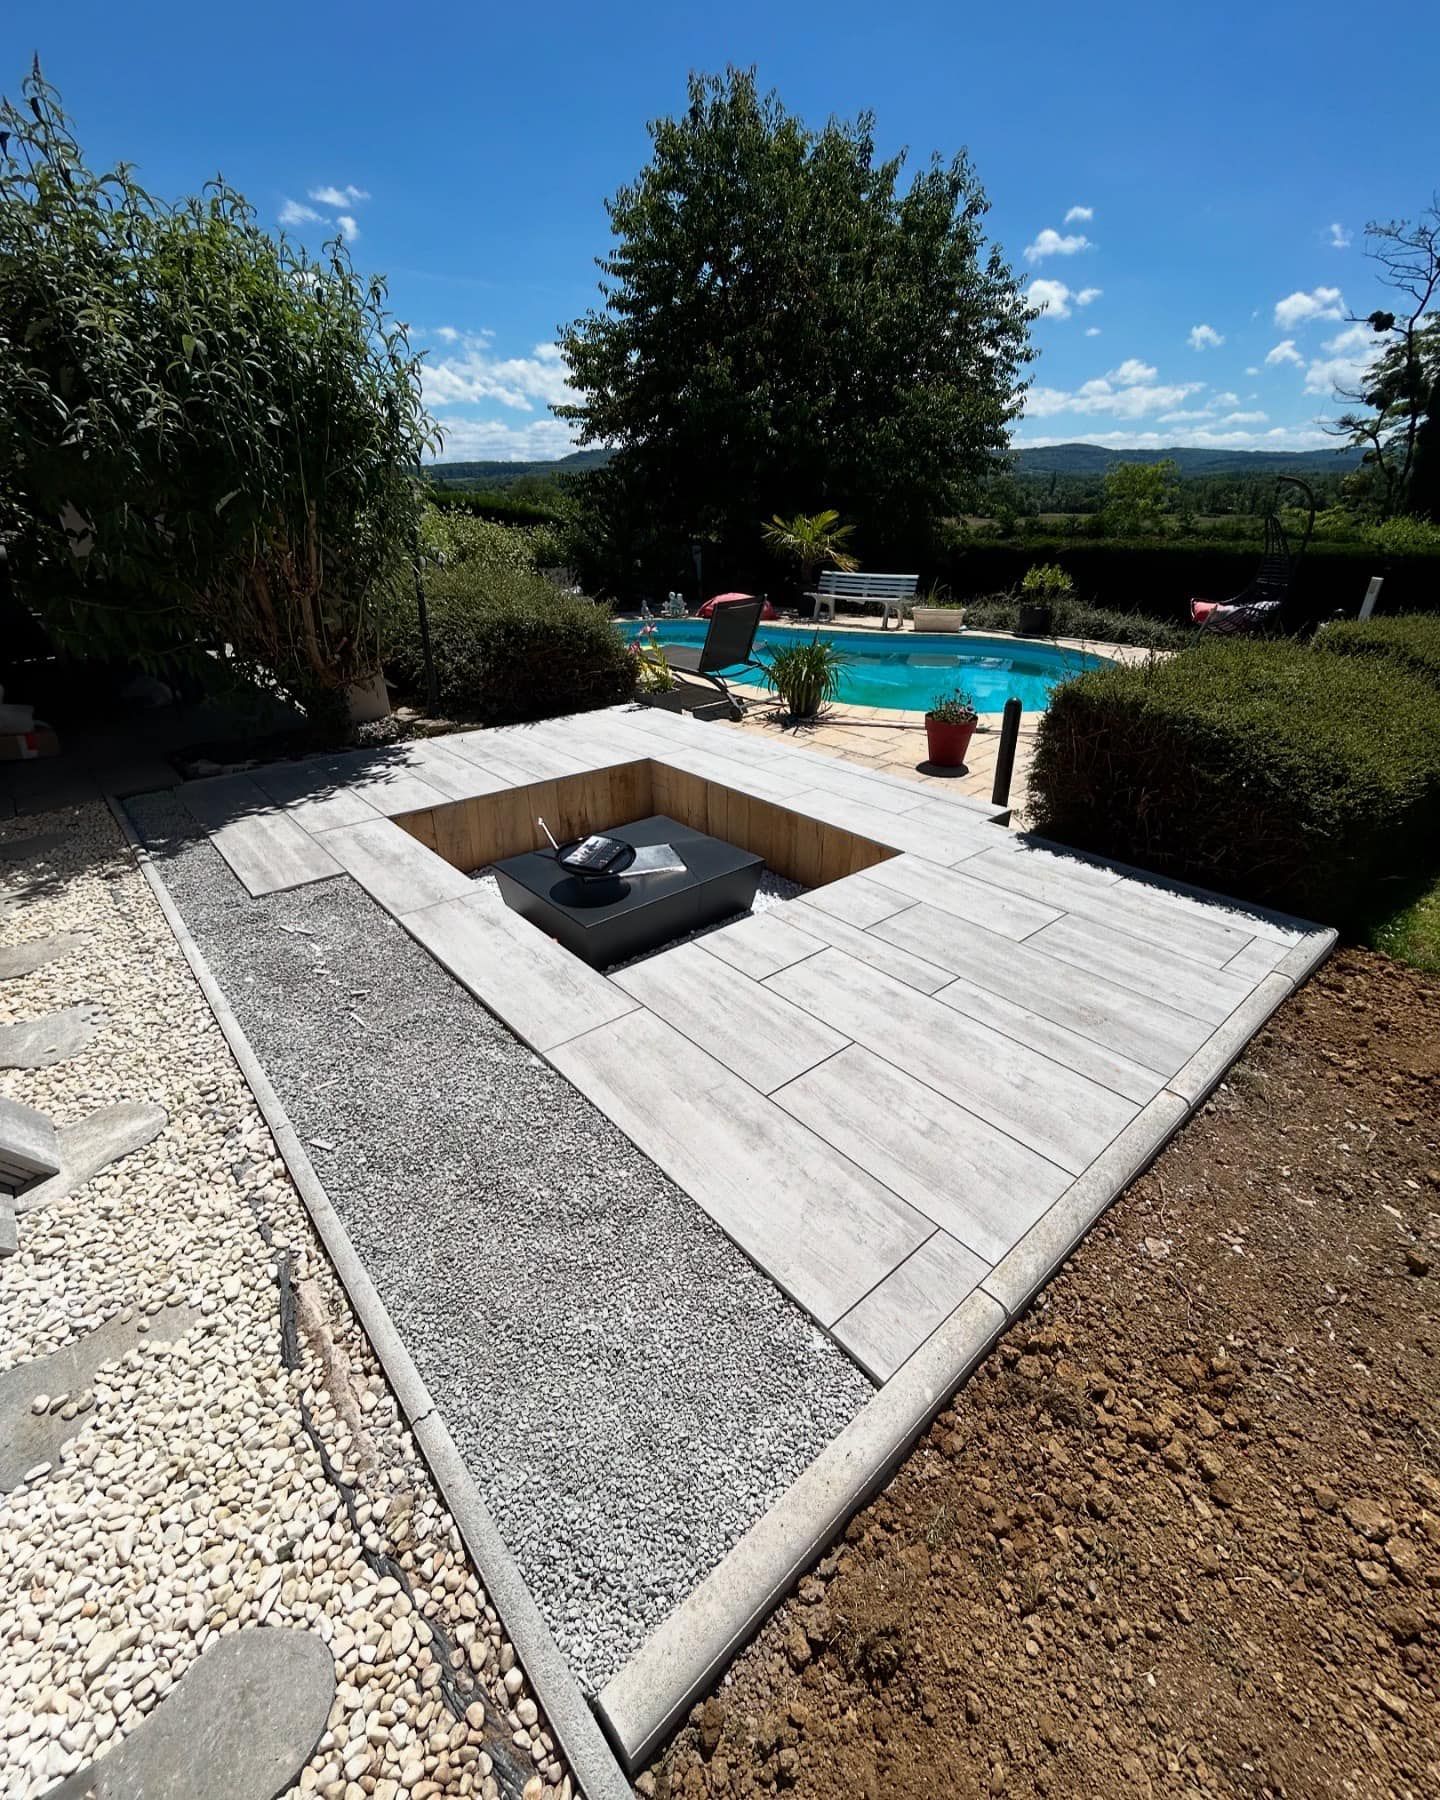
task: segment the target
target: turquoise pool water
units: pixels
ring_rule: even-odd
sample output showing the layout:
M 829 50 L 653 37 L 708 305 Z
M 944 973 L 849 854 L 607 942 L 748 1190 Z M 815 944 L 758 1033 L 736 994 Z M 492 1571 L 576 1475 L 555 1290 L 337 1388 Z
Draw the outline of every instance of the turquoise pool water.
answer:
M 1018 698 L 1027 712 L 1044 710 L 1055 684 L 1088 668 L 1105 666 L 1106 658 L 1044 644 L 981 636 L 903 632 L 820 631 L 846 655 L 838 697 L 842 703 L 924 711 L 939 695 L 961 685 L 969 692 L 978 711 L 1000 711 L 1010 697 Z M 655 627 L 662 642 L 701 645 L 707 628 L 703 621 L 658 621 Z M 761 626 L 755 643 L 760 656 L 811 634 L 805 628 Z M 758 670 L 745 669 L 725 676 L 737 686 L 764 688 L 765 682 Z M 635 621 L 619 622 L 627 641 L 634 641 L 642 626 Z

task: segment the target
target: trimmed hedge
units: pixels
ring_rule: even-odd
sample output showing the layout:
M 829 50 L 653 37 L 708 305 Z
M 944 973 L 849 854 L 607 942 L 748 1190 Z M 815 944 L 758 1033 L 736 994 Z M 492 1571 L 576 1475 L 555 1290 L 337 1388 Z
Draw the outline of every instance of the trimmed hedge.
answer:
M 1368 658 L 1379 658 L 1421 676 L 1440 689 L 1440 615 L 1413 614 L 1334 623 L 1317 635 L 1316 646 L 1328 652 Z
M 1058 563 L 1073 577 L 1078 597 L 1112 610 L 1133 611 L 1178 622 L 1186 618 L 1190 597 L 1226 600 L 1243 590 L 1258 568 L 1260 547 L 1254 543 L 1158 540 L 1081 540 L 1039 537 L 1001 542 L 978 539 L 955 551 L 935 573 L 959 599 L 1016 588 L 1032 564 Z M 1390 555 L 1367 544 L 1312 542 L 1297 566 L 1295 594 L 1299 608 L 1315 624 L 1337 612 L 1357 614 L 1370 575 L 1386 576 L 1382 602 L 1387 612 L 1440 610 L 1440 554 Z M 869 566 L 914 567 L 915 563 L 874 564 Z
M 450 712 L 491 724 L 526 722 L 611 705 L 631 697 L 636 681 L 636 662 L 612 622 L 608 609 L 563 592 L 530 572 L 472 565 L 432 573 L 425 582 L 431 641 L 441 704 Z M 412 603 L 391 621 L 385 660 L 387 672 L 407 691 L 424 692 L 424 663 L 417 612 Z
M 1030 779 L 1030 823 L 1047 836 L 1179 878 L 1335 923 L 1359 916 L 1377 880 L 1430 866 L 1440 837 L 1440 692 L 1420 678 L 1378 658 L 1327 654 L 1288 642 L 1202 641 L 1176 656 L 1147 666 L 1089 671 L 1057 687 L 1040 725 Z
M 472 490 L 431 487 L 426 489 L 425 498 L 428 503 L 446 511 L 466 513 L 498 522 L 519 525 L 558 524 L 566 522 L 568 515 L 556 507 L 512 497 L 502 490 Z
M 1114 611 L 1071 600 L 1052 602 L 1053 634 L 1057 637 L 1079 638 L 1163 650 L 1178 650 L 1196 641 L 1195 627 L 1178 625 L 1141 614 Z M 962 603 L 968 629 L 1014 631 L 1021 602 L 1007 595 Z

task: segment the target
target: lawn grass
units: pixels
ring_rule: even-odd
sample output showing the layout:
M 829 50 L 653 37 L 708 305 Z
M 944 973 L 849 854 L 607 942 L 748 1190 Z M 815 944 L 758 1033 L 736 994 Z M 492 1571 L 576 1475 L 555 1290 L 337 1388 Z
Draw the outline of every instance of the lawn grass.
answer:
M 1386 910 L 1377 909 L 1357 935 L 1369 946 L 1428 973 L 1440 975 L 1440 874 L 1408 885 L 1402 901 Z

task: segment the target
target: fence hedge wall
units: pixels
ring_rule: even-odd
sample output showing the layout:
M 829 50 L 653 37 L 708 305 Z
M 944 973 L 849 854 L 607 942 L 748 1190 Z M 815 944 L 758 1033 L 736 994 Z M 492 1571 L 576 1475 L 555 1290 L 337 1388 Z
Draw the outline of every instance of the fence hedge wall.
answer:
M 1057 562 L 1073 576 L 1079 597 L 1115 610 L 1139 611 L 1161 619 L 1184 619 L 1190 597 L 1225 600 L 1244 589 L 1259 565 L 1257 544 L 1028 538 L 1022 542 L 976 542 L 952 553 L 937 574 L 958 599 L 999 592 L 1017 586 L 1027 569 L 1036 563 Z M 1297 566 L 1294 595 L 1315 622 L 1340 612 L 1353 617 L 1358 611 L 1370 576 L 1386 577 L 1379 608 L 1384 613 L 1440 610 L 1440 554 L 1391 556 L 1363 544 L 1312 543 Z

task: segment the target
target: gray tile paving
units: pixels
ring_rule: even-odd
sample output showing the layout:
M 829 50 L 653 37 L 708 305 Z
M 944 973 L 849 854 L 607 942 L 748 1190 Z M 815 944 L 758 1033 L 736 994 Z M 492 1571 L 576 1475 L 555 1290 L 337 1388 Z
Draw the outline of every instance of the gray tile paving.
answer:
M 794 962 L 815 953 L 820 946 L 816 938 L 796 928 L 796 924 L 780 917 L 781 908 L 773 908 L 707 934 L 698 941 L 701 947 L 757 982 Z
M 986 882 L 973 880 L 968 872 L 972 858 L 955 869 L 942 868 L 915 855 L 905 855 L 875 866 L 873 881 L 907 896 L 913 902 L 922 902 L 1016 941 L 1026 938 L 1063 917 L 1060 910 Z
M 785 904 L 781 915 L 792 927 L 812 939 L 812 950 L 822 943 L 844 950 L 921 992 L 933 992 L 943 989 L 954 980 L 953 973 L 884 941 L 880 938 L 810 904 L 807 896 Z
M 812 890 L 807 897 L 810 907 L 860 929 L 865 929 L 914 903 L 912 898 L 889 887 L 881 886 L 867 876 L 856 874 Z
M 1073 1174 L 1083 1169 L 1133 1117 L 1137 1107 L 1121 1096 L 839 951 L 830 949 L 766 980 L 768 985 L 884 1059 L 899 1058 L 916 1078 Z
M 1130 991 L 1167 1004 L 1213 1024 L 1221 1023 L 1246 997 L 1254 983 L 1244 977 L 1196 964 L 1192 959 L 1133 936 L 1122 928 L 1103 925 L 1091 920 L 1064 916 L 1033 934 L 1033 947 Z
M 398 917 L 473 892 L 472 880 L 431 852 L 388 818 L 372 822 L 327 830 L 322 837 L 339 869 L 351 875 L 376 901 Z
M 936 1232 L 837 1323 L 834 1335 L 877 1382 L 887 1382 L 929 1336 L 977 1287 L 990 1266 L 944 1232 Z
M 248 776 L 227 776 L 186 784 L 179 790 L 193 815 L 209 829 L 214 845 L 252 896 L 276 892 L 338 875 L 341 869 L 321 843 L 290 815 L 276 808 L 266 793 Z

